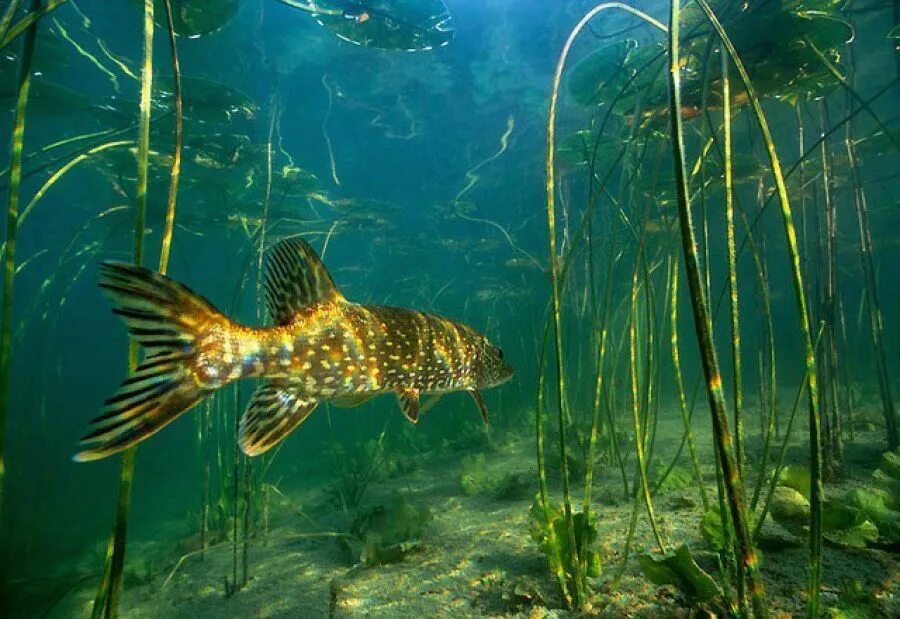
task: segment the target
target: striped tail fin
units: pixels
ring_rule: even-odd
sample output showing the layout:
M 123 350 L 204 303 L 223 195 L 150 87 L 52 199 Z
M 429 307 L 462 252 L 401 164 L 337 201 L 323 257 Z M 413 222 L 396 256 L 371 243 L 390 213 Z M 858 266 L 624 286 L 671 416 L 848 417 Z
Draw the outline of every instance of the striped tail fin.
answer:
M 153 435 L 212 392 L 219 385 L 197 376 L 196 363 L 202 346 L 201 335 L 217 324 L 227 326 L 228 322 L 210 303 L 186 287 L 160 274 L 136 265 L 107 261 L 101 267 L 100 285 L 110 297 L 114 312 L 123 318 L 130 334 L 146 351 L 146 358 L 124 381 L 116 394 L 107 400 L 99 416 L 92 420 L 88 432 L 81 440 L 82 450 L 73 457 L 77 461 L 97 460 L 121 451 Z

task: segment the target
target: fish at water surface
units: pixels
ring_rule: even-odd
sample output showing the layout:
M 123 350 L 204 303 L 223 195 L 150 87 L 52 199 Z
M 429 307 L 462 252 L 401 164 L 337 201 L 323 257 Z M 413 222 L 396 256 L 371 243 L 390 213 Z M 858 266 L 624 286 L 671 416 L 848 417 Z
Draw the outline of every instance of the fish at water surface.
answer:
M 321 401 L 328 401 L 340 406 L 354 406 L 377 394 L 394 393 L 407 420 L 418 423 L 421 395 L 466 390 L 472 395 L 486 423 L 488 414 L 479 390 L 502 384 L 513 375 L 500 350 L 471 327 L 436 315 L 403 308 L 355 304 L 344 299 L 323 263 L 307 242 L 293 237 L 275 244 L 267 258 L 264 280 L 267 306 L 274 325 L 258 328 L 239 325 L 215 309 L 210 302 L 176 281 L 139 266 L 108 261 L 101 266 L 101 284 L 112 301 L 113 311 L 126 321 L 130 335 L 146 349 L 146 357 L 105 405 L 80 443 L 84 449 L 74 456 L 78 462 L 99 459 L 121 451 L 153 435 L 216 390 L 240 378 L 262 378 L 239 424 L 240 446 L 247 455 L 259 455 L 275 445 L 307 418 Z

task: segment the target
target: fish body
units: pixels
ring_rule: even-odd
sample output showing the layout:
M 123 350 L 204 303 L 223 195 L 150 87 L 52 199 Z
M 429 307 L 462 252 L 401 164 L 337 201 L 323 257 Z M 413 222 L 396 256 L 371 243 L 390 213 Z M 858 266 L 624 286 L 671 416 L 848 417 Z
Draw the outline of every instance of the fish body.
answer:
M 240 446 L 250 456 L 270 449 L 307 418 L 322 400 L 341 406 L 354 406 L 378 394 L 394 393 L 406 418 L 418 423 L 421 395 L 464 390 L 471 393 L 486 423 L 488 415 L 479 390 L 504 383 L 513 374 L 499 349 L 471 327 L 434 314 L 404 308 L 356 304 L 345 299 L 309 243 L 295 238 L 279 242 L 270 253 L 265 272 L 266 302 L 274 324 L 268 327 L 248 327 L 232 321 L 190 289 L 162 275 L 135 265 L 105 263 L 101 269 L 101 286 L 110 294 L 116 312 L 127 322 L 130 334 L 148 351 L 146 357 L 93 421 L 91 430 L 82 440 L 83 449 L 75 458 L 80 461 L 97 459 L 116 453 L 152 435 L 213 392 L 234 381 L 247 378 L 263 379 L 240 422 Z

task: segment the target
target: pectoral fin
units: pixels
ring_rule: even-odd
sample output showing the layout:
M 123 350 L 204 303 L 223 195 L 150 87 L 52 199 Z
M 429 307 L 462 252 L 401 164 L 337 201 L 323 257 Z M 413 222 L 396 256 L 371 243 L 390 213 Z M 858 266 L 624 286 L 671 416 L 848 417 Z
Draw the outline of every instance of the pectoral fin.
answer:
M 469 392 L 476 404 L 482 417 L 483 421 L 486 426 L 489 425 L 488 412 L 482 396 L 480 392 L 476 389 L 470 389 Z
M 247 409 L 240 421 L 239 434 L 239 441 L 242 451 L 249 456 L 256 456 L 268 450 L 279 442 L 309 416 L 318 404 L 316 400 L 301 395 L 295 390 L 290 382 L 280 382 L 272 381 L 260 385 L 252 396 Z
M 419 420 L 420 407 L 419 390 L 415 389 L 408 389 L 397 394 L 398 402 L 403 413 L 408 420 L 414 424 L 417 424 Z

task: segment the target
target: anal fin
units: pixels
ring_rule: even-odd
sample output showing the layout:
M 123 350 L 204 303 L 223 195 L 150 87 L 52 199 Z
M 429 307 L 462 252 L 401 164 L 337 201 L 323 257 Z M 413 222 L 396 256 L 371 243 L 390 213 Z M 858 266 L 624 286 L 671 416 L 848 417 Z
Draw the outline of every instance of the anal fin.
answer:
M 417 424 L 419 420 L 420 406 L 419 390 L 410 388 L 400 392 L 397 395 L 399 405 L 405 417 L 414 424 Z
M 483 398 L 479 390 L 475 389 L 470 389 L 469 392 L 476 404 L 482 417 L 483 421 L 486 426 L 489 425 L 488 411 Z
M 242 451 L 249 456 L 255 456 L 263 453 L 278 443 L 307 418 L 319 402 L 300 393 L 290 381 L 272 381 L 261 384 L 253 394 L 247 409 L 241 419 L 239 431 L 239 441 Z

